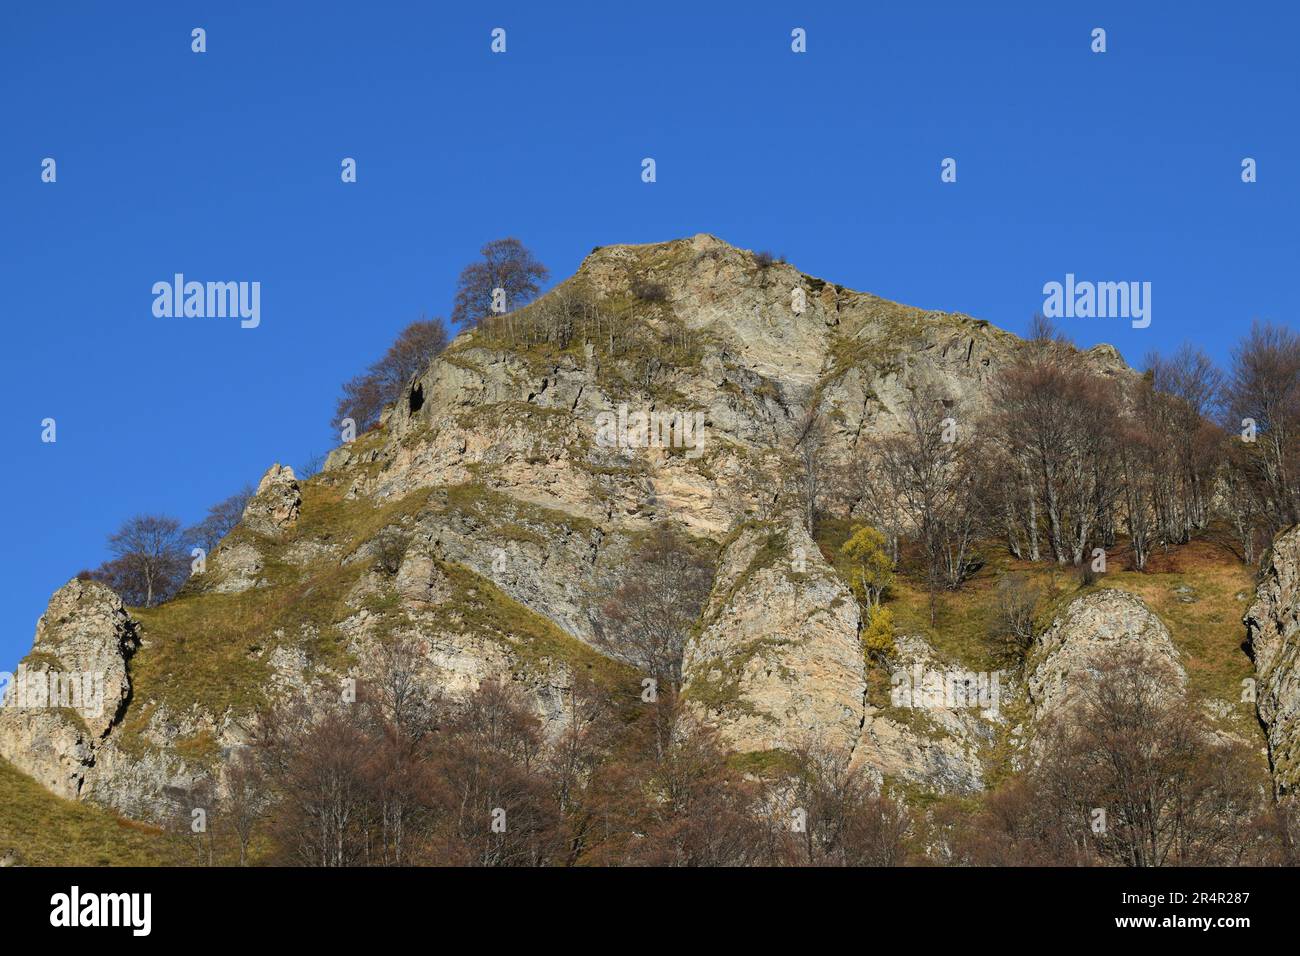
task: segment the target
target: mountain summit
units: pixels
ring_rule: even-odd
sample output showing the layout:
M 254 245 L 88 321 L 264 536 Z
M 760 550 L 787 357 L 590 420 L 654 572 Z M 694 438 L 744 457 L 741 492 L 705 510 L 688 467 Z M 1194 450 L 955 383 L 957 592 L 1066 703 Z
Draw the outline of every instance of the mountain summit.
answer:
M 1049 631 L 1030 646 L 1025 670 L 999 668 L 983 635 L 1008 558 L 974 550 L 957 558 L 971 585 L 944 605 L 916 578 L 891 585 L 894 635 L 883 652 L 863 648 L 877 608 L 848 547 L 873 488 L 863 477 L 863 455 L 907 430 L 917 395 L 932 396 L 959 442 L 970 423 L 997 410 L 996 377 L 1030 348 L 1058 348 L 1117 395 L 1139 379 L 1113 348 L 1033 344 L 967 315 L 919 310 L 812 277 L 789 264 L 700 235 L 660 244 L 597 247 L 573 276 L 536 301 L 461 333 L 366 433 L 332 451 L 322 472 L 306 481 L 277 464 L 265 474 L 242 519 L 175 599 L 155 608 L 129 609 L 103 584 L 74 580 L 57 591 L 38 627 L 28 667 L 109 674 L 102 715 L 88 718 L 75 707 L 0 712 L 0 755 L 54 793 L 146 821 L 165 821 L 204 787 L 226 787 L 232 760 L 256 741 L 265 714 L 290 699 L 325 708 L 386 677 L 395 645 L 415 649 L 410 679 L 454 701 L 495 679 L 520 689 L 551 738 L 573 725 L 580 685 L 628 709 L 646 698 L 646 650 L 611 623 L 656 536 L 670 529 L 677 547 L 698 556 L 709 576 L 670 671 L 691 725 L 710 729 L 747 771 L 780 765 L 787 755 L 807 751 L 913 794 L 975 794 L 1024 764 L 1039 726 L 1069 698 L 1070 680 L 1122 645 L 1167 663 L 1168 689 L 1224 713 L 1236 707 L 1234 684 L 1250 670 L 1231 622 L 1249 575 L 1218 568 L 1196 583 L 1202 611 L 1229 622 L 1223 650 L 1207 651 L 1167 582 L 1115 575 L 1112 588 L 1060 599 Z M 971 706 L 952 706 L 953 682 L 943 675 L 936 692 L 951 706 L 919 709 L 899 700 L 900 682 L 916 700 L 934 675 L 960 674 Z M 1202 656 L 1234 655 L 1221 685 L 1200 684 Z M 1221 732 L 1250 739 L 1253 714 L 1224 717 Z M 1295 596 L 1277 578 L 1256 616 Z M 690 594 L 658 593 L 663 618 L 691 603 Z M 1296 704 L 1272 700 L 1289 733 Z M 1286 665 L 1270 650 L 1270 688 Z M 1296 641 L 1272 625 L 1270 647 Z M 677 586 L 647 576 L 641 591 Z

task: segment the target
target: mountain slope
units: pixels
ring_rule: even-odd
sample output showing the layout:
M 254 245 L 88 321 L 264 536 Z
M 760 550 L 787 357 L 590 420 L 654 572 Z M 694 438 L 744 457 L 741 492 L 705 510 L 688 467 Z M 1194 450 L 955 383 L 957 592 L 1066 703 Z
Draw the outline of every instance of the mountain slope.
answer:
M 422 679 L 453 698 L 498 675 L 521 685 L 550 727 L 562 725 L 580 674 L 614 700 L 636 701 L 642 675 L 602 643 L 595 609 L 625 580 L 630 559 L 652 528 L 671 523 L 715 562 L 717 578 L 684 660 L 684 695 L 697 719 L 715 727 L 732 750 L 759 756 L 816 744 L 877 775 L 926 793 L 974 793 L 1015 765 L 1025 690 L 1009 685 L 1001 714 L 971 710 L 934 718 L 890 706 L 887 674 L 862 653 L 863 613 L 837 554 L 848 522 L 831 520 L 814 541 L 805 530 L 801 445 L 811 408 L 826 422 L 825 467 L 846 467 L 867 440 L 897 431 L 905 401 L 916 388 L 937 390 L 960 420 L 986 409 L 993 378 L 1026 344 L 969 316 L 914 309 L 828 283 L 706 236 L 660 244 L 597 248 L 573 277 L 533 304 L 459 336 L 370 431 L 332 452 L 323 473 L 305 482 L 277 465 L 266 474 L 242 521 L 171 603 L 127 612 L 107 589 L 73 581 L 55 595 L 33 651 L 66 668 L 120 671 L 119 707 L 89 728 L 64 710 L 0 713 L 0 754 L 53 789 L 145 821 L 169 818 L 253 736 L 258 708 L 291 695 L 333 701 L 397 639 L 418 644 Z M 899 580 L 899 667 L 987 667 L 978 621 L 988 613 L 992 560 L 934 624 L 916 612 L 917 581 Z M 1204 677 L 1202 659 L 1247 673 L 1235 599 L 1218 589 L 1201 597 L 1226 624 L 1201 653 L 1181 621 L 1167 621 L 1174 645 L 1193 654 L 1188 667 L 1193 690 L 1232 710 L 1231 682 Z M 1113 349 L 1099 345 L 1081 357 L 1097 374 L 1119 381 L 1133 374 Z M 1132 575 L 1131 587 L 1159 612 L 1166 596 L 1142 575 Z M 1052 593 L 1064 605 L 1078 596 L 1052 577 Z M 660 423 L 660 446 L 637 423 Z

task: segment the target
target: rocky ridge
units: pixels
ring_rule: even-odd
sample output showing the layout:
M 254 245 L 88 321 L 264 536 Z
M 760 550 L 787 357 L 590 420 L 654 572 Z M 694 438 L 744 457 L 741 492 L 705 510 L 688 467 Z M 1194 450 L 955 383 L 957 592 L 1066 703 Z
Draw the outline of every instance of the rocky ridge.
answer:
M 501 331 L 464 333 L 386 410 L 379 426 L 331 452 L 323 473 L 305 482 L 277 464 L 263 478 L 241 521 L 173 602 L 128 613 L 107 589 L 74 580 L 55 594 L 32 651 L 121 674 L 117 708 L 107 723 L 85 724 L 63 711 L 0 713 L 0 754 L 54 791 L 153 819 L 250 738 L 256 707 L 285 695 L 337 695 L 341 681 L 366 674 L 380 647 L 398 638 L 417 643 L 426 680 L 454 697 L 494 675 L 525 686 L 539 714 L 558 727 L 577 673 L 588 674 L 616 695 L 636 695 L 637 672 L 596 645 L 592 607 L 617 587 L 640 535 L 667 521 L 718 553 L 716 582 L 685 660 L 685 696 L 698 718 L 714 726 L 736 752 L 759 754 L 818 743 L 880 776 L 938 792 L 972 792 L 984 786 L 990 747 L 1014 729 L 1008 716 L 979 708 L 899 708 L 871 700 L 859 604 L 802 523 L 797 451 L 800 423 L 815 405 L 829 424 L 827 455 L 843 463 L 864 440 L 896 430 L 904 401 L 918 387 L 936 388 L 963 414 L 984 408 L 992 376 L 1024 346 L 1016 337 L 967 316 L 915 309 L 836 286 L 704 235 L 665 244 L 597 248 L 572 277 L 518 316 L 557 332 L 522 344 Z M 1134 599 L 1102 591 L 1078 600 L 1044 644 L 1028 690 L 1037 710 L 1053 706 L 1074 670 L 1114 639 L 1145 641 L 1164 654 L 1160 619 Z M 636 412 L 701 415 L 707 440 L 696 448 L 611 447 L 597 439 L 601 420 L 624 406 Z M 947 672 L 955 668 L 922 635 L 899 636 L 899 668 Z M 609 337 L 563 335 L 593 301 L 611 318 Z M 1132 375 L 1113 348 L 1098 345 L 1085 358 L 1103 376 Z M 1256 656 L 1277 676 L 1287 655 L 1263 627 Z M 1294 624 L 1294 587 L 1280 585 L 1261 622 L 1289 599 Z M 1270 705 L 1273 721 L 1291 734 L 1288 707 Z

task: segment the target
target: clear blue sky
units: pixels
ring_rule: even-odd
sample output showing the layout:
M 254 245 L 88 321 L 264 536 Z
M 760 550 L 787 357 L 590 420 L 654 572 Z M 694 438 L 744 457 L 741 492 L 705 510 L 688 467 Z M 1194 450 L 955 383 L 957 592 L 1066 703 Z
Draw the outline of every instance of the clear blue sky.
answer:
M 1135 331 L 1123 320 L 1073 319 L 1066 328 L 1082 344 L 1111 341 L 1132 361 L 1190 338 L 1221 359 L 1254 317 L 1295 323 L 1300 156 L 1296 4 L 1162 3 L 470 3 L 6 3 L 0 16 L 0 298 L 4 318 L 1 493 L 10 513 L 0 543 L 0 669 L 17 662 L 53 589 L 106 557 L 104 537 L 131 513 L 160 510 L 189 521 L 279 460 L 297 465 L 334 443 L 327 426 L 338 385 L 382 352 L 400 328 L 423 313 L 448 313 L 458 270 L 486 240 L 516 234 L 563 278 L 594 245 L 665 240 L 701 232 L 782 254 L 809 273 L 917 306 L 966 312 L 1019 332 L 1042 303 L 1042 284 L 1065 277 L 1153 282 L 1153 325 Z M 261 281 L 261 328 L 243 331 L 235 320 L 155 319 L 150 287 L 179 271 L 194 279 Z M 340 183 L 342 157 L 357 158 L 359 183 Z M 790 52 L 791 28 L 808 30 L 808 54 Z M 942 158 L 958 159 L 957 184 L 939 182 Z M 1090 53 L 1090 30 L 1108 30 L 1108 53 Z M 490 30 L 507 29 L 507 54 L 489 52 Z M 1239 181 L 1244 156 L 1258 160 L 1258 183 Z M 191 53 L 190 30 L 206 27 L 208 52 Z M 57 444 L 39 441 L 43 418 L 58 420 Z M 658 183 L 641 183 L 640 160 L 657 160 Z M 57 159 L 57 183 L 40 182 L 42 158 Z

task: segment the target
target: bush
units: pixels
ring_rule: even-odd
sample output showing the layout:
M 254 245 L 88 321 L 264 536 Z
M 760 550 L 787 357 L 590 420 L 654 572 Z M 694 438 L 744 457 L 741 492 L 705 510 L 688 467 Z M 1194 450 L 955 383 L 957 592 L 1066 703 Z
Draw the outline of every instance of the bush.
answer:
M 895 630 L 892 611 L 885 607 L 876 607 L 871 610 L 866 629 L 863 634 L 864 649 L 868 657 L 884 660 L 896 652 L 895 637 Z
M 634 296 L 646 302 L 666 302 L 668 298 L 668 290 L 661 284 L 649 281 L 637 280 L 631 284 L 631 291 Z
M 407 550 L 407 542 L 403 534 L 396 528 L 390 526 L 383 529 L 377 536 L 374 543 L 377 567 L 390 574 L 394 574 L 399 570 Z
M 1032 645 L 1036 636 L 1035 618 L 1042 601 L 1042 591 L 1023 574 L 1011 574 L 999 581 L 996 592 L 995 616 L 990 628 L 990 637 L 1003 648 L 1008 657 L 1021 660 Z

